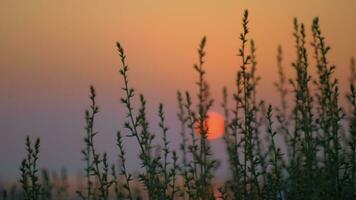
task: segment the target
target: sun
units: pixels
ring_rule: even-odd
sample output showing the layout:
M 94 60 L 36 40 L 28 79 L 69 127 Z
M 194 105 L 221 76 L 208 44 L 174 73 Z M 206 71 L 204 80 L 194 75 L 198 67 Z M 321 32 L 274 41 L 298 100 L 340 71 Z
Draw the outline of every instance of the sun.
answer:
M 206 124 L 208 129 L 207 138 L 209 140 L 214 140 L 219 138 L 223 136 L 224 134 L 224 118 L 221 114 L 212 111 L 207 113 L 207 118 L 205 124 Z M 196 133 L 200 135 L 200 130 L 198 122 L 196 122 L 195 125 Z

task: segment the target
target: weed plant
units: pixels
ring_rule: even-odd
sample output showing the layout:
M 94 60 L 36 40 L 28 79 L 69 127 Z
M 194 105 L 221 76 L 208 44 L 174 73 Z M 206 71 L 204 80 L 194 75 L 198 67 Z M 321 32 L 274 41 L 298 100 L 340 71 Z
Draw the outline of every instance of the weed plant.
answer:
M 117 132 L 117 142 L 119 163 L 110 165 L 105 153 L 99 153 L 96 149 L 94 140 L 97 133 L 95 129 L 96 116 L 99 111 L 95 98 L 97 93 L 92 85 L 90 89 L 90 107 L 85 113 L 86 122 L 84 140 L 85 147 L 82 152 L 84 164 L 85 184 L 77 193 L 77 197 L 84 200 L 132 199 L 152 199 L 156 200 L 179 199 L 199 200 L 204 199 L 269 200 L 336 199 L 356 199 L 356 76 L 355 61 L 351 59 L 351 76 L 349 80 L 348 105 L 343 109 L 340 104 L 339 81 L 333 76 L 337 66 L 331 64 L 328 58 L 330 49 L 322 32 L 318 18 L 314 19 L 311 28 L 311 46 L 307 42 L 306 26 L 294 19 L 295 59 L 291 66 L 295 73 L 293 77 L 286 77 L 283 61 L 282 47 L 278 47 L 277 60 L 277 68 L 279 79 L 274 83 L 280 98 L 280 105 L 266 105 L 258 95 L 257 88 L 260 78 L 257 74 L 258 67 L 255 42 L 250 38 L 249 21 L 248 10 L 243 13 L 242 30 L 239 38 L 241 45 L 238 51 L 239 65 L 236 69 L 235 88 L 230 97 L 228 89 L 223 89 L 222 107 L 225 115 L 225 132 L 223 139 L 228 159 L 229 179 L 222 180 L 213 176 L 219 164 L 219 160 L 214 157 L 208 138 L 209 130 L 207 123 L 208 113 L 214 102 L 210 95 L 206 74 L 205 63 L 207 38 L 203 37 L 198 48 L 198 62 L 192 67 L 197 74 L 197 102 L 193 102 L 193 95 L 189 92 L 177 92 L 179 130 L 174 131 L 167 129 L 165 112 L 163 104 L 159 104 L 158 111 L 160 133 L 154 133 L 151 129 L 152 124 L 147 120 L 147 103 L 143 94 L 137 95 L 129 81 L 129 68 L 123 46 L 117 42 L 117 48 L 121 65 L 119 72 L 123 82 L 121 103 L 126 107 L 126 120 L 123 124 L 125 129 Z M 19 199 L 32 200 L 68 199 L 68 186 L 64 172 L 60 179 L 51 176 L 48 171 L 44 171 L 40 179 L 38 163 L 40 141 L 38 138 L 33 146 L 30 139 L 26 138 L 27 155 L 20 166 L 22 191 Z M 136 177 L 127 166 L 127 158 L 125 140 L 134 140 L 137 144 L 141 170 Z M 177 131 L 181 137 L 181 143 L 178 150 L 173 149 L 167 136 Z M 3 191 L 2 199 L 16 199 L 13 191 Z M 310 71 L 316 69 L 316 76 L 312 77 Z M 133 102 L 139 102 L 139 108 L 134 107 Z M 160 143 L 162 148 L 157 148 L 156 143 Z M 315 59 L 315 64 L 309 60 Z M 200 137 L 196 134 L 199 129 Z M 233 107 L 229 107 L 231 100 Z

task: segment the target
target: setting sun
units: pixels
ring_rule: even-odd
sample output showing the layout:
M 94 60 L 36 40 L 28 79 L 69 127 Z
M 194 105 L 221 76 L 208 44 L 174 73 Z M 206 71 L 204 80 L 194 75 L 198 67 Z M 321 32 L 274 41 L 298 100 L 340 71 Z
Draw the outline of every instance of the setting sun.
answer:
M 207 139 L 210 140 L 214 140 L 220 138 L 224 133 L 224 117 L 220 114 L 216 112 L 208 112 L 206 122 L 208 128 Z M 195 128 L 196 126 L 196 131 L 200 136 L 200 132 L 198 123 L 197 121 Z

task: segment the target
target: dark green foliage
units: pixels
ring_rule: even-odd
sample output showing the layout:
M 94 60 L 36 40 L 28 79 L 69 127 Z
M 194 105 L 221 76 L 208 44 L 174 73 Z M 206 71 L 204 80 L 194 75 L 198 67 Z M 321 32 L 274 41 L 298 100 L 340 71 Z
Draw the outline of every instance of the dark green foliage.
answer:
M 271 172 L 267 174 L 267 181 L 265 185 L 265 199 L 283 199 L 283 177 L 282 173 L 283 167 L 283 161 L 282 159 L 283 155 L 280 148 L 277 147 L 276 140 L 275 142 L 277 133 L 273 129 L 273 125 L 272 106 L 269 106 L 268 109 L 266 116 L 268 122 L 267 129 L 270 139 L 270 145 L 268 151 L 269 159 L 269 163 L 271 167 Z
M 7 200 L 8 199 L 8 195 L 6 190 L 3 190 L 2 194 L 3 200 Z
M 123 145 L 122 138 L 120 131 L 118 131 L 117 134 L 117 145 L 119 149 L 119 157 L 121 165 L 120 168 L 120 175 L 123 176 L 124 176 L 125 182 L 124 182 L 122 187 L 127 191 L 127 198 L 131 200 L 133 199 L 133 196 L 131 190 L 130 183 L 133 179 L 131 174 L 127 171 L 126 164 L 126 160 L 125 153 Z M 113 173 L 115 188 L 115 192 L 117 199 L 125 198 L 124 197 L 124 195 L 120 189 L 119 180 L 116 175 L 115 168 L 114 164 L 112 168 Z
M 203 37 L 198 50 L 199 60 L 198 64 L 194 65 L 194 69 L 198 72 L 199 78 L 197 83 L 199 92 L 198 90 L 197 120 L 197 126 L 201 136 L 199 150 L 199 152 L 194 155 L 197 162 L 198 171 L 198 175 L 199 179 L 197 183 L 197 188 L 198 198 L 205 199 L 209 199 L 213 198 L 211 180 L 213 176 L 212 170 L 216 167 L 216 161 L 212 159 L 212 155 L 209 144 L 207 139 L 208 129 L 206 124 L 207 114 L 213 103 L 213 99 L 210 99 L 209 92 L 209 88 L 207 83 L 205 77 L 206 72 L 204 68 L 205 58 L 205 54 L 206 37 Z
M 176 182 L 176 174 L 178 167 L 177 161 L 178 159 L 176 153 L 169 148 L 169 144 L 167 136 L 168 129 L 165 124 L 165 117 L 163 108 L 163 104 L 160 104 L 158 114 L 160 119 L 159 126 L 162 130 L 163 156 L 160 151 L 156 156 L 153 151 L 156 150 L 161 151 L 158 149 L 154 149 L 153 141 L 155 137 L 155 135 L 151 133 L 146 115 L 146 101 L 143 95 L 140 95 L 139 102 L 140 100 L 140 107 L 137 112 L 137 116 L 135 116 L 132 104 L 133 98 L 135 97 L 133 89 L 129 87 L 128 76 L 128 66 L 126 63 L 126 56 L 123 48 L 118 42 L 117 45 L 122 67 L 119 72 L 123 78 L 124 84 L 123 90 L 126 96 L 120 100 L 127 109 L 127 117 L 128 121 L 124 124 L 128 132 L 127 136 L 136 138 L 137 141 L 140 148 L 139 158 L 141 161 L 141 166 L 145 171 L 138 176 L 139 181 L 143 183 L 148 194 L 148 199 L 173 199 L 177 191 Z M 128 182 L 132 180 L 127 174 L 126 180 L 127 182 L 125 187 L 128 189 Z M 171 164 L 169 161 L 170 157 L 173 161 Z M 133 197 L 129 194 L 131 199 Z M 124 147 L 120 147 L 121 150 Z
M 65 169 L 63 168 L 60 172 L 60 174 L 56 173 L 57 172 L 50 173 L 48 170 L 44 169 L 42 170 L 41 185 L 42 185 L 41 190 L 40 199 L 45 200 L 63 200 L 68 198 L 68 190 L 69 184 L 67 180 L 67 173 Z
M 292 78 L 286 76 L 283 64 L 282 48 L 278 47 L 277 61 L 278 79 L 275 84 L 281 103 L 272 108 L 259 98 L 257 88 L 260 78 L 257 73 L 258 65 L 256 44 L 250 37 L 248 10 L 243 13 L 242 32 L 239 36 L 240 46 L 237 56 L 241 61 L 236 70 L 235 88 L 230 98 L 228 90 L 224 86 L 221 104 L 225 118 L 225 134 L 223 138 L 228 160 L 229 177 L 225 180 L 215 177 L 214 173 L 219 163 L 214 157 L 208 140 L 209 128 L 206 123 L 214 100 L 210 95 L 209 86 L 206 80 L 205 59 L 206 36 L 202 38 L 198 48 L 198 63 L 193 66 L 197 76 L 197 102 L 194 101 L 190 92 L 177 92 L 179 128 L 174 131 L 182 136 L 178 154 L 173 148 L 168 138 L 171 131 L 166 125 L 166 115 L 163 104 L 158 104 L 159 133 L 152 132 L 147 116 L 147 102 L 143 95 L 136 96 L 135 90 L 130 86 L 125 52 L 121 44 L 117 42 L 117 48 L 122 65 L 119 71 L 123 81 L 121 102 L 126 109 L 125 131 L 117 131 L 118 166 L 113 164 L 109 174 L 109 164 L 106 154 L 100 154 L 95 150 L 94 139 L 97 134 L 93 127 L 99 110 L 96 101 L 96 93 L 94 87 L 90 87 L 90 107 L 85 113 L 86 124 L 84 141 L 86 145 L 82 152 L 85 163 L 85 187 L 78 191 L 79 197 L 84 200 L 132 199 L 148 199 L 157 200 L 187 199 L 194 200 L 219 198 L 225 200 L 234 199 L 238 200 L 257 199 L 277 200 L 328 199 L 356 199 L 356 72 L 355 61 L 351 59 L 350 91 L 347 93 L 348 109 L 342 109 L 340 103 L 339 81 L 334 77 L 336 67 L 329 63 L 328 55 L 330 50 L 321 31 L 318 18 L 314 19 L 311 28 L 312 38 L 311 47 L 316 65 L 311 64 L 305 25 L 294 19 L 294 32 L 296 59 L 291 65 L 296 75 Z M 57 175 L 52 175 L 46 170 L 42 170 L 42 179 L 39 179 L 37 162 L 39 151 L 39 138 L 33 146 L 28 136 L 26 140 L 27 156 L 21 164 L 21 182 L 24 200 L 35 200 L 68 199 L 68 185 L 65 171 L 61 175 L 60 181 Z M 137 143 L 141 169 L 137 175 L 128 169 L 125 148 L 125 139 L 134 139 Z M 2 199 L 15 199 L 16 188 L 10 190 L 10 195 L 4 190 Z M 317 73 L 312 77 L 310 71 L 314 66 Z M 138 108 L 134 108 L 134 102 L 139 104 Z M 230 100 L 234 106 L 229 107 Z
M 27 157 L 22 161 L 20 169 L 21 173 L 21 177 L 20 182 L 22 186 L 22 188 L 24 192 L 24 199 L 27 200 L 35 200 L 39 199 L 40 194 L 41 186 L 39 183 L 39 177 L 38 172 L 39 172 L 38 168 L 37 163 L 39 156 L 40 139 L 38 137 L 36 140 L 34 145 L 31 144 L 31 140 L 28 136 L 26 139 L 26 145 Z
M 189 182 L 188 173 L 187 147 L 188 138 L 187 138 L 186 134 L 187 118 L 184 105 L 182 94 L 179 90 L 177 93 L 178 108 L 179 110 L 177 117 L 180 123 L 180 133 L 182 140 L 180 147 L 182 159 L 181 167 L 179 168 L 180 174 L 184 179 L 184 187 L 183 187 L 179 196 L 184 197 L 186 196 L 186 187 L 188 187 L 187 183 Z
M 350 147 L 349 156 L 349 162 L 347 162 L 351 165 L 349 167 L 350 175 L 349 173 L 350 179 L 349 183 L 350 187 L 349 189 L 350 193 L 347 196 L 355 198 L 356 196 L 356 92 L 355 85 L 353 84 L 352 83 L 350 87 L 351 93 L 349 97 L 349 101 L 351 105 L 352 109 L 352 111 L 349 122 L 350 130 L 349 149 Z
M 78 195 L 83 199 L 89 200 L 98 198 L 100 200 L 105 200 L 109 199 L 109 189 L 113 182 L 108 178 L 109 174 L 109 166 L 106 153 L 102 154 L 97 153 L 94 143 L 94 138 L 97 134 L 94 129 L 95 118 L 99 111 L 99 108 L 96 103 L 96 92 L 94 87 L 90 85 L 90 96 L 89 94 L 90 102 L 90 108 L 85 112 L 86 126 L 85 125 L 86 135 L 84 140 L 86 147 L 82 152 L 86 166 L 85 170 L 86 174 L 87 184 L 87 193 L 85 194 L 81 191 L 77 191 Z M 94 188 L 93 184 L 95 180 L 98 185 L 98 195 Z

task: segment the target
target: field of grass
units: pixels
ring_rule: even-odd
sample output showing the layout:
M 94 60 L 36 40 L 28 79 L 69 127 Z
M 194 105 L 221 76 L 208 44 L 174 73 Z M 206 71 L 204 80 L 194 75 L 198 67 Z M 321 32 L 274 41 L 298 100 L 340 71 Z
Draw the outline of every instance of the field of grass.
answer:
M 239 37 L 241 43 L 238 53 L 240 63 L 235 75 L 236 83 L 235 91 L 222 90 L 222 100 L 213 99 L 210 95 L 204 66 L 206 38 L 202 38 L 198 48 L 198 60 L 192 69 L 197 75 L 196 85 L 198 94 L 177 91 L 178 120 L 181 137 L 180 149 L 173 149 L 166 135 L 171 133 L 166 124 L 164 105 L 160 104 L 158 110 L 160 133 L 153 133 L 150 129 L 151 125 L 147 118 L 145 97 L 138 93 L 130 86 L 129 77 L 130 69 L 123 46 L 118 41 L 117 49 L 121 64 L 119 74 L 122 80 L 122 93 L 121 103 L 126 107 L 127 119 L 123 122 L 125 129 L 118 131 L 116 140 L 119 164 L 109 161 L 105 153 L 98 152 L 95 146 L 95 138 L 100 136 L 95 127 L 96 118 L 99 108 L 96 102 L 96 92 L 94 87 L 90 86 L 90 104 L 85 113 L 86 122 L 83 149 L 83 178 L 80 189 L 74 194 L 70 194 L 70 188 L 65 171 L 53 175 L 45 170 L 41 171 L 37 163 L 40 158 L 40 139 L 33 141 L 28 137 L 26 141 L 27 155 L 24 156 L 19 172 L 21 176 L 18 187 L 3 191 L 1 199 L 47 200 L 58 199 L 104 200 L 113 199 L 159 199 L 163 200 L 176 199 L 244 199 L 299 200 L 356 199 L 356 67 L 353 58 L 350 64 L 349 92 L 345 95 L 340 93 L 338 80 L 334 76 L 335 66 L 328 61 L 328 54 L 330 49 L 321 30 L 318 17 L 313 20 L 310 38 L 311 44 L 307 43 L 306 27 L 295 19 L 293 35 L 295 39 L 295 59 L 292 65 L 296 75 L 292 78 L 285 76 L 283 58 L 282 46 L 278 48 L 276 61 L 279 78 L 275 83 L 276 91 L 280 96 L 280 105 L 272 107 L 263 101 L 264 97 L 258 97 L 257 86 L 261 78 L 255 73 L 258 69 L 255 42 L 250 38 L 248 10 L 243 13 L 242 22 L 243 28 Z M 214 176 L 220 162 L 214 155 L 207 138 L 209 127 L 205 125 L 208 113 L 213 104 L 221 104 L 225 117 L 225 133 L 223 137 L 229 166 L 229 179 L 222 180 Z M 136 140 L 139 151 L 137 158 L 126 157 L 125 140 Z M 127 159 L 139 159 L 141 169 L 137 175 L 126 166 Z M 340 101 L 343 97 L 348 99 L 348 105 L 341 106 Z M 316 76 L 311 77 L 310 68 L 316 69 Z M 133 105 L 136 101 L 140 102 L 138 108 Z M 160 143 L 162 148 L 157 148 L 154 143 Z M 196 130 L 200 130 L 201 138 L 196 134 Z

